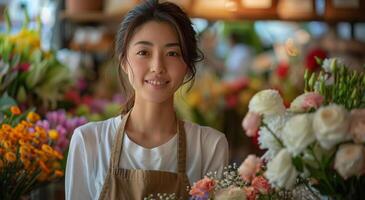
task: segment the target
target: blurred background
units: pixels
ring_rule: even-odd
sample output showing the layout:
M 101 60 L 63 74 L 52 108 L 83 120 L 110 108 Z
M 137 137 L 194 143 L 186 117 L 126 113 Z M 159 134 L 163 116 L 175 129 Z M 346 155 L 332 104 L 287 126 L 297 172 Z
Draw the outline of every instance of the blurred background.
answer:
M 250 98 L 259 90 L 270 88 L 277 89 L 282 95 L 287 105 L 298 95 L 303 92 L 303 76 L 306 69 L 313 71 L 320 70 L 315 58 L 339 57 L 348 65 L 359 70 L 364 70 L 365 58 L 365 0 L 175 0 L 190 16 L 196 30 L 200 48 L 205 56 L 205 60 L 198 64 L 196 80 L 191 90 L 187 84 L 176 93 L 176 106 L 179 114 L 182 118 L 215 128 L 226 134 L 230 147 L 230 162 L 240 163 L 250 153 L 260 154 L 256 140 L 245 136 L 241 124 L 243 118 L 247 111 Z M 16 44 L 25 55 L 31 56 L 28 61 L 19 64 L 19 73 L 11 79 L 6 79 L 11 73 L 1 69 L 1 95 L 8 94 L 25 107 L 35 107 L 39 113 L 44 114 L 52 110 L 62 110 L 72 116 L 83 117 L 88 121 L 102 120 L 119 114 L 124 100 L 117 76 L 117 63 L 113 52 L 115 35 L 126 12 L 143 0 L 0 0 L 0 35 Z M 62 179 L 59 183 L 45 186 L 41 191 L 32 195 L 31 199 L 64 199 Z M 1 51 L 5 50 L 6 40 L 1 39 Z M 22 72 L 31 77 L 20 81 Z M 54 65 L 61 65 L 62 69 L 54 71 Z M 36 55 L 34 51 L 46 52 L 42 56 Z

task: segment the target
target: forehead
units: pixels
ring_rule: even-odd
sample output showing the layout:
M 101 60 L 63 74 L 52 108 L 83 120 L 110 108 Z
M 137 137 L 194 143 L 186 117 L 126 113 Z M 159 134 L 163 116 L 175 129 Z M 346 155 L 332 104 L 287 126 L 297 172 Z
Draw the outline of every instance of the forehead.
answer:
M 131 45 L 135 42 L 142 41 L 148 41 L 152 43 L 173 43 L 171 42 L 178 43 L 179 41 L 178 34 L 173 26 L 166 22 L 154 21 L 148 21 L 140 26 L 136 31 L 132 37 L 131 40 Z

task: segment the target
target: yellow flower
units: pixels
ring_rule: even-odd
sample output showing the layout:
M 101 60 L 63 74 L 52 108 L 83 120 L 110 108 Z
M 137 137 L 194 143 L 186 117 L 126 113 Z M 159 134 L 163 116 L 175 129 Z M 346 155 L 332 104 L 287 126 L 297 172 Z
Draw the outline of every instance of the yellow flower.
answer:
M 202 98 L 200 94 L 198 94 L 200 93 L 196 91 L 192 91 L 188 96 L 187 101 L 187 103 L 193 107 L 197 106 L 202 103 Z
M 33 112 L 29 112 L 27 116 L 27 120 L 32 123 L 34 123 L 39 120 L 40 120 L 40 117 L 37 113 Z
M 5 159 L 9 162 L 15 162 L 16 160 L 16 155 L 12 152 L 7 152 L 5 155 Z
M 21 114 L 21 111 L 19 107 L 17 106 L 12 106 L 11 105 L 10 110 L 13 115 L 17 115 Z
M 57 131 L 58 130 L 53 129 L 48 132 L 49 137 L 53 140 L 57 140 L 59 135 Z

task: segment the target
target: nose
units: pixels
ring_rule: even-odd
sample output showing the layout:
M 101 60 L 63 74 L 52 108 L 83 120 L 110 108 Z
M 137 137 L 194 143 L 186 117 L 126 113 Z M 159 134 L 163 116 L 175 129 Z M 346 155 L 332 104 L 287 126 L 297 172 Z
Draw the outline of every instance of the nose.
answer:
M 163 60 L 163 55 L 161 54 L 155 54 L 152 59 L 150 71 L 155 73 L 160 74 L 164 72 L 165 72 L 165 68 Z

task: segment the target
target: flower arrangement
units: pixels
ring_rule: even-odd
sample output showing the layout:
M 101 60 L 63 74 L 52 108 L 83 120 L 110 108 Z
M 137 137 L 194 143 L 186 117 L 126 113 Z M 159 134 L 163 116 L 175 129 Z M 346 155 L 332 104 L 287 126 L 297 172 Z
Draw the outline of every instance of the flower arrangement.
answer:
M 363 189 L 365 185 L 365 136 L 364 132 L 365 122 L 365 73 L 352 71 L 338 60 L 339 59 L 325 59 L 322 63 L 322 71 L 318 73 L 305 72 L 305 93 L 299 96 L 291 102 L 290 107 L 286 110 L 281 95 L 275 90 L 263 90 L 256 94 L 249 103 L 249 112 L 243 120 L 243 126 L 248 136 L 254 136 L 258 133 L 260 148 L 267 150 L 263 157 L 267 163 L 264 175 L 274 188 L 283 188 L 291 190 L 299 185 L 304 185 L 312 196 L 327 196 L 334 199 L 361 199 L 365 197 Z
M 87 122 L 86 118 L 82 117 L 74 117 L 70 115 L 67 115 L 66 111 L 64 110 L 59 110 L 55 111 L 46 112 L 45 119 L 37 121 L 36 125 L 37 125 L 52 133 L 56 130 L 58 134 L 53 136 L 56 139 L 53 144 L 54 149 L 55 149 L 63 154 L 65 154 L 69 144 L 70 139 L 73 133 L 74 129 L 86 123 Z
M 62 100 L 63 94 L 70 85 L 72 81 L 71 73 L 69 73 L 69 69 L 59 62 L 53 52 L 50 52 L 42 50 L 40 44 L 40 25 L 34 30 L 28 28 L 28 17 L 26 17 L 23 28 L 18 33 L 11 33 L 11 21 L 6 11 L 5 16 L 8 32 L 0 34 L 0 96 L 7 94 L 15 99 L 21 104 L 25 104 L 26 107 L 30 107 L 34 106 L 40 109 L 46 110 L 49 108 L 55 108 L 58 101 Z
M 23 195 L 29 194 L 31 190 L 45 183 L 62 177 L 64 173 L 61 167 L 61 161 L 63 157 L 62 153 L 51 146 L 57 142 L 58 134 L 57 130 L 47 130 L 37 124 L 41 117 L 33 111 L 22 113 L 19 107 L 14 105 L 10 106 L 1 106 L 0 125 L 0 199 L 8 200 L 9 199 L 18 199 Z

